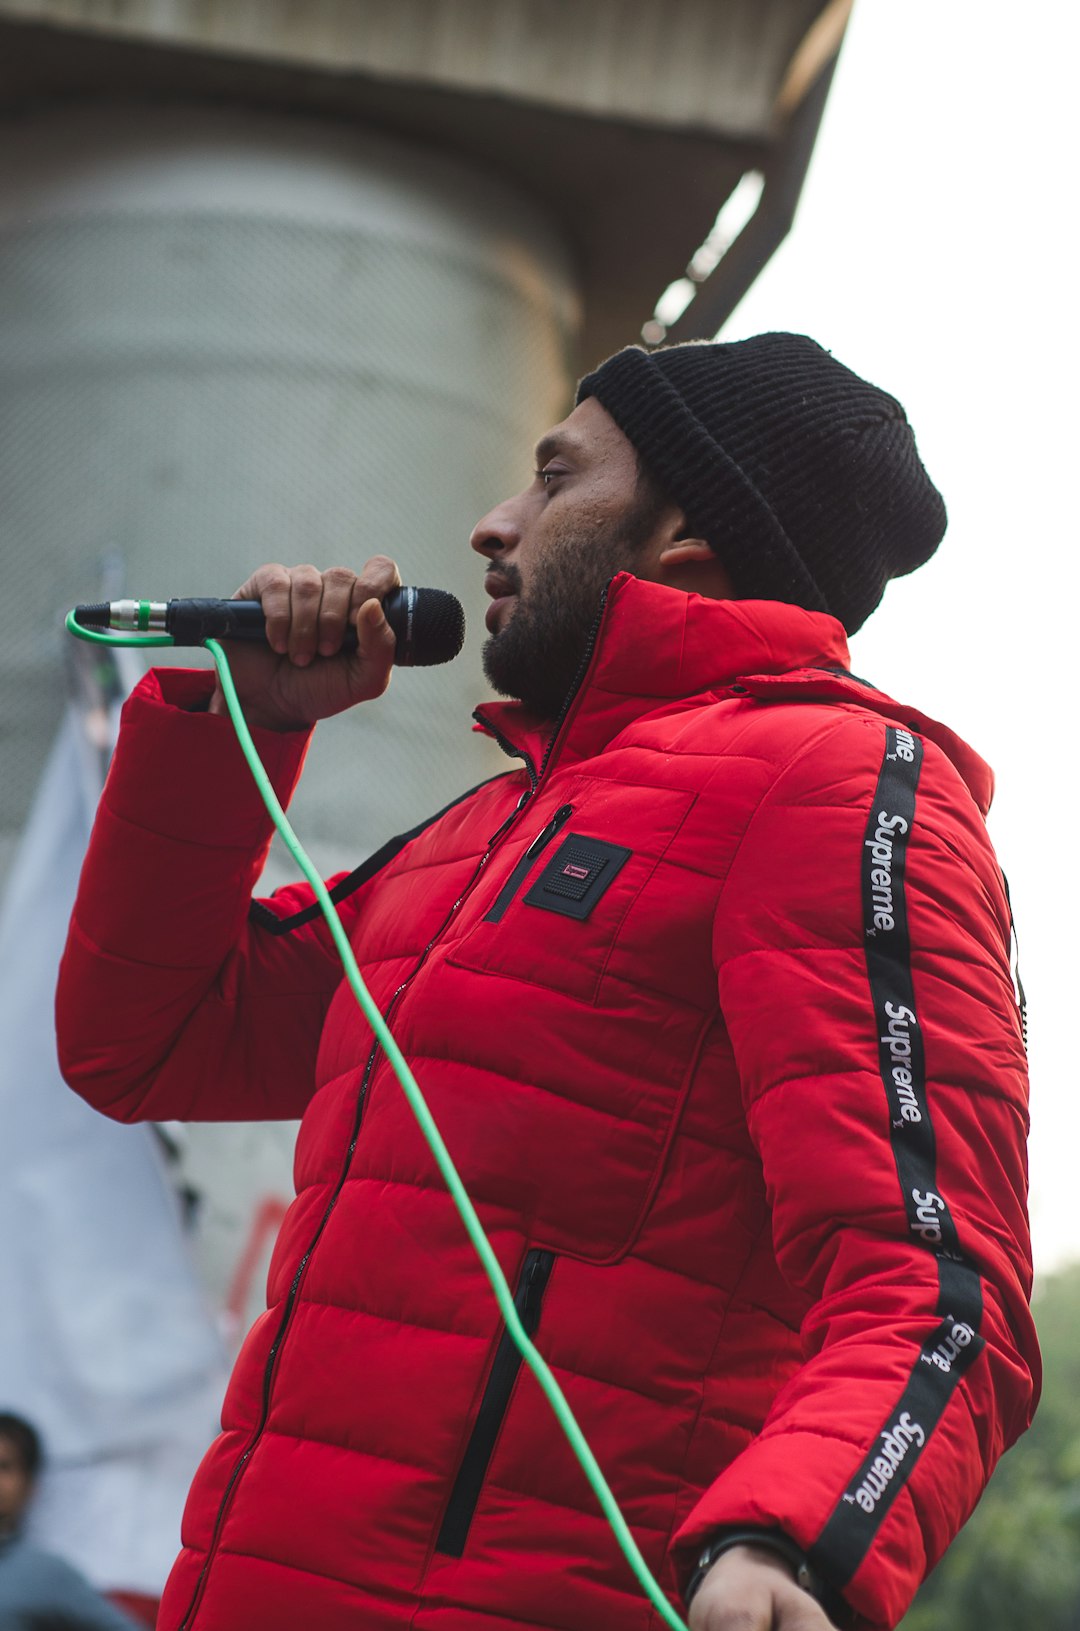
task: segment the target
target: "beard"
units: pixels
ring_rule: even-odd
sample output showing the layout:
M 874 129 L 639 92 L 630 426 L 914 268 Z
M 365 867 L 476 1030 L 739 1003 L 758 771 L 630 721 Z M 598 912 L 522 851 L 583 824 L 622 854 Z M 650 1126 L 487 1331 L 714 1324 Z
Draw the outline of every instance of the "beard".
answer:
M 576 681 L 601 605 L 603 591 L 619 570 L 632 570 L 656 522 L 656 505 L 639 502 L 619 522 L 598 531 L 595 527 L 570 529 L 551 542 L 538 560 L 530 591 L 522 593 L 520 571 L 510 563 L 499 563 L 499 571 L 518 598 L 506 625 L 486 640 L 482 656 L 485 675 L 498 694 L 517 700 L 538 717 L 555 719 Z

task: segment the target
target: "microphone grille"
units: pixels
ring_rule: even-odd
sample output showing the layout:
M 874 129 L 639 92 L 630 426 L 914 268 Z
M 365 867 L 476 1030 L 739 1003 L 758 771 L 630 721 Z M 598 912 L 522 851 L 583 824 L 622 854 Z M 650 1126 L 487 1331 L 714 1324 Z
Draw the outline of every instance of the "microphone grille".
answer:
M 435 588 L 415 589 L 410 624 L 408 603 L 409 591 L 403 588 L 384 600 L 384 609 L 398 640 L 398 649 L 394 662 L 401 666 L 431 666 L 451 661 L 461 650 L 465 636 L 464 610 L 459 600 L 450 592 Z

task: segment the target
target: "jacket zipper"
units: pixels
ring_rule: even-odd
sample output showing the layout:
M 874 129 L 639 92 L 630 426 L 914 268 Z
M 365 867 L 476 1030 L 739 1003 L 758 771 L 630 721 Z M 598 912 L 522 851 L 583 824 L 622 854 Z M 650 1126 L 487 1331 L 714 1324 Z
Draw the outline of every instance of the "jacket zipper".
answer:
M 189 1631 L 199 1604 L 231 1499 L 264 1429 L 269 1410 L 273 1371 L 288 1331 L 303 1275 L 335 1206 L 348 1175 L 359 1134 L 369 1082 L 379 1049 L 375 1041 L 370 1051 L 360 1089 L 351 1140 L 335 1190 L 294 1275 L 275 1340 L 270 1348 L 264 1370 L 263 1403 L 258 1423 L 234 1468 L 221 1498 L 205 1560 L 178 1631 Z M 530 782 L 511 813 L 491 837 L 469 881 L 405 980 L 396 988 L 382 1017 L 388 1021 L 399 999 L 420 968 L 480 876 L 496 844 L 506 835 L 533 797 L 551 758 L 558 736 L 590 666 L 606 606 L 609 585 L 604 589 L 579 668 L 553 727 L 538 770 L 532 758 L 477 712 L 473 713 L 508 756 L 523 760 Z
M 491 1457 L 523 1358 L 504 1325 L 474 1426 L 454 1482 L 435 1546 L 436 1552 L 457 1558 L 462 1555 Z M 607 603 L 609 584 L 603 591 L 575 679 L 567 693 L 546 744 L 539 768 L 478 710 L 473 714 L 508 755 L 523 758 L 530 778 L 530 788 L 521 796 L 515 817 L 535 793 L 550 761 L 562 728 L 590 668 Z M 554 1253 L 533 1249 L 527 1253 L 513 1301 L 527 1335 L 531 1338 L 538 1327 L 541 1301 L 554 1264 Z M 572 813 L 572 806 L 564 805 L 541 832 L 517 864 L 488 917 L 497 921 L 531 864 Z
M 538 779 L 542 779 L 549 765 L 557 741 L 569 713 L 581 689 L 591 664 L 606 609 L 610 584 L 610 579 L 601 594 L 597 613 L 592 624 L 578 669 L 573 682 L 565 697 L 542 756 Z
M 602 592 L 597 613 L 592 624 L 575 678 L 564 699 L 549 736 L 538 769 L 528 754 L 518 747 L 484 715 L 481 709 L 474 710 L 473 717 L 496 742 L 507 755 L 523 759 L 531 781 L 530 795 L 536 792 L 540 781 L 548 769 L 552 755 L 563 726 L 589 671 L 606 609 L 610 585 L 610 580 Z
M 484 921 L 497 922 L 501 920 L 538 856 L 556 835 L 573 813 L 573 807 L 568 803 L 558 809 L 553 817 L 528 847 L 513 869 Z
M 306 1250 L 298 1265 L 288 1292 L 277 1333 L 268 1353 L 264 1368 L 262 1403 L 259 1419 L 249 1441 L 234 1467 L 221 1499 L 206 1557 L 192 1597 L 178 1631 L 187 1631 L 197 1610 L 208 1573 L 216 1551 L 231 1499 L 247 1464 L 264 1431 L 270 1408 L 273 1373 L 286 1336 L 306 1268 L 332 1214 L 349 1170 L 360 1130 L 369 1082 L 378 1053 L 378 1043 L 374 1042 L 368 1056 L 359 1092 L 352 1134 L 346 1157 L 335 1188 Z M 387 1021 L 406 982 L 395 990 L 383 1015 Z
M 264 1431 L 270 1408 L 273 1372 L 285 1340 L 306 1268 L 332 1214 L 351 1167 L 363 1118 L 369 1084 L 379 1052 L 378 1040 L 372 1042 L 361 1083 L 350 1141 L 335 1188 L 306 1250 L 298 1265 L 288 1293 L 277 1333 L 268 1353 L 264 1368 L 262 1405 L 258 1422 L 245 1448 L 236 1462 L 220 1501 L 209 1546 L 190 1601 L 177 1631 L 189 1631 L 199 1604 L 231 1500 L 248 1462 Z M 383 1013 L 384 1022 L 389 1021 L 400 999 L 478 880 L 493 850 L 515 823 L 535 792 L 538 778 L 531 759 L 506 745 L 505 750 L 524 759 L 531 785 L 524 791 L 510 814 L 491 836 L 470 878 L 407 976 L 393 992 Z
M 504 1324 L 472 1431 L 449 1497 L 435 1547 L 435 1551 L 454 1558 L 462 1555 L 492 1455 L 522 1363 L 521 1354 Z M 527 1252 L 514 1298 L 514 1305 L 527 1335 L 532 1338 L 538 1327 L 543 1296 L 556 1258 L 550 1251 L 534 1249 Z

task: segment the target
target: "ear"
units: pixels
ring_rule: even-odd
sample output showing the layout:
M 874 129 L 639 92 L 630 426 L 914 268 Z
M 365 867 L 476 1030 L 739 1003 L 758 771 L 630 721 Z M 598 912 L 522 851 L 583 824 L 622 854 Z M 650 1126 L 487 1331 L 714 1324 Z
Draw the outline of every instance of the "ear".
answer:
M 695 592 L 714 599 L 737 599 L 734 584 L 726 569 L 707 541 L 697 537 L 677 536 L 662 547 L 657 557 L 657 580 L 689 592 Z
M 716 554 L 704 539 L 679 537 L 663 547 L 658 557 L 661 565 L 666 571 L 677 570 L 687 563 L 703 563 L 717 560 Z

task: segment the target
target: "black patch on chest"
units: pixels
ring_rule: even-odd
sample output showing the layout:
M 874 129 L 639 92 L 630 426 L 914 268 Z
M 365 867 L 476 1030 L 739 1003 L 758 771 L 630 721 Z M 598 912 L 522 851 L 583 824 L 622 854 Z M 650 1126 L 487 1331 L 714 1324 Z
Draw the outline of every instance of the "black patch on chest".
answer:
M 586 919 L 632 853 L 630 849 L 602 841 L 571 834 L 567 837 L 524 897 L 525 904 L 580 919 Z

